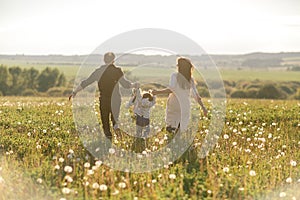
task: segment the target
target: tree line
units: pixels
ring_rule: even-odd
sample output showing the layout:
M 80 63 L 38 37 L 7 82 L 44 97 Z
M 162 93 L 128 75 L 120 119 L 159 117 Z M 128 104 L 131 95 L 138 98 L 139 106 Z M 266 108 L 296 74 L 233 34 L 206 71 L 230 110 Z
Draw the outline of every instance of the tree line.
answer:
M 25 96 L 32 95 L 39 93 L 43 93 L 47 92 L 50 88 L 59 87 L 64 87 L 66 84 L 66 78 L 64 74 L 60 72 L 57 68 L 52 68 L 48 67 L 41 71 L 38 70 L 32 67 L 28 69 L 24 68 L 21 68 L 17 66 L 12 67 L 8 67 L 0 64 L 0 95 L 6 96 L 10 96 L 25 95 Z

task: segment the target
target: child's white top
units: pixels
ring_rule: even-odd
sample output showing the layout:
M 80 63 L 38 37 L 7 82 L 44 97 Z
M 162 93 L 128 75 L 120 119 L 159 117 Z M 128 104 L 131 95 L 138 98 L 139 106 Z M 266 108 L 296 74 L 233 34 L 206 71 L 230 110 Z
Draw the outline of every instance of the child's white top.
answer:
M 137 89 L 136 95 L 136 99 L 137 103 L 135 107 L 135 113 L 145 118 L 149 118 L 150 116 L 150 109 L 155 105 L 156 101 L 156 97 L 154 96 L 152 101 L 148 101 L 150 100 L 147 98 L 142 98 L 141 92 L 140 89 Z

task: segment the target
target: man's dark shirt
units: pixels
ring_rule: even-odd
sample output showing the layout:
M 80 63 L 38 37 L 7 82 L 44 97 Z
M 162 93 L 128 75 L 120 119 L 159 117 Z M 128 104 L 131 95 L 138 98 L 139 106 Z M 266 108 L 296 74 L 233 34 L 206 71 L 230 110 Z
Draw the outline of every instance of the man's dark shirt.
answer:
M 81 87 L 84 88 L 96 81 L 98 82 L 98 86 L 100 93 L 100 97 L 110 98 L 112 97 L 112 93 L 114 92 L 114 96 L 116 95 L 119 97 L 121 97 L 119 89 L 119 86 L 118 81 L 124 88 L 128 88 L 127 89 L 131 87 L 131 82 L 124 78 L 124 75 L 121 69 L 112 64 L 108 65 L 103 65 L 99 68 L 98 68 L 86 79 L 81 82 Z

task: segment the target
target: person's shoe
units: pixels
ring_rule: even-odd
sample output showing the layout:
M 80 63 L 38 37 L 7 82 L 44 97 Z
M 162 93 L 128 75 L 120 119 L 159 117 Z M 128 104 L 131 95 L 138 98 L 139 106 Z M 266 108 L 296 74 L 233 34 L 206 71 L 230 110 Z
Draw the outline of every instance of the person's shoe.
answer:
M 171 133 L 175 133 L 176 129 L 176 128 L 169 126 L 167 126 L 166 129 L 167 132 Z

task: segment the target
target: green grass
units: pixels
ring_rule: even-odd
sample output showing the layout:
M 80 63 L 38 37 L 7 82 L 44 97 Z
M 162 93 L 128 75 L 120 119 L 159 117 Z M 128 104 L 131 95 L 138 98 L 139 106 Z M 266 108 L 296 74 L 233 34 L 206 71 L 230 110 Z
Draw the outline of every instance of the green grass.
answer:
M 220 72 L 222 76 L 223 80 L 232 80 L 236 81 L 241 80 L 254 80 L 258 79 L 264 81 L 299 81 L 300 79 L 300 72 L 291 71 L 275 70 L 239 70 L 225 69 L 221 69 Z
M 210 118 L 202 118 L 198 108 L 193 108 L 193 114 L 200 119 L 199 123 L 192 121 L 191 126 L 198 129 L 194 143 L 195 147 L 186 152 L 179 160 L 156 171 L 138 174 L 127 172 L 115 171 L 104 165 L 98 165 L 85 149 L 74 126 L 71 103 L 65 98 L 32 98 L 0 97 L 0 146 L 2 154 L 2 159 L 0 171 L 0 187 L 1 197 L 7 197 L 15 190 L 19 188 L 17 199 L 28 199 L 28 194 L 39 192 L 56 198 L 79 199 L 139 199 L 278 199 L 285 191 L 286 199 L 299 198 L 299 190 L 294 189 L 299 187 L 300 171 L 300 156 L 299 152 L 300 142 L 300 104 L 296 101 L 250 100 L 228 100 L 225 124 L 224 128 L 216 146 L 205 159 L 199 159 L 196 155 L 204 139 L 206 130 L 210 122 Z M 159 145 L 154 139 L 162 140 L 166 132 L 158 130 L 164 126 L 164 112 L 166 104 L 166 98 L 159 98 L 157 104 L 152 113 L 153 132 L 158 134 L 149 140 L 148 147 L 152 152 L 153 147 L 162 148 L 167 141 Z M 130 112 L 122 107 L 121 117 L 122 123 L 121 128 L 131 133 L 135 132 L 135 127 L 130 117 Z M 126 152 L 130 147 L 132 142 L 130 137 L 126 137 L 116 145 L 121 145 Z M 63 169 L 69 165 L 73 170 L 69 174 Z M 107 190 L 101 191 L 97 185 L 107 185 Z M 211 109 L 208 99 L 204 99 L 204 103 Z M 26 188 L 32 192 L 22 195 Z M 290 165 L 296 160 L 296 166 Z

